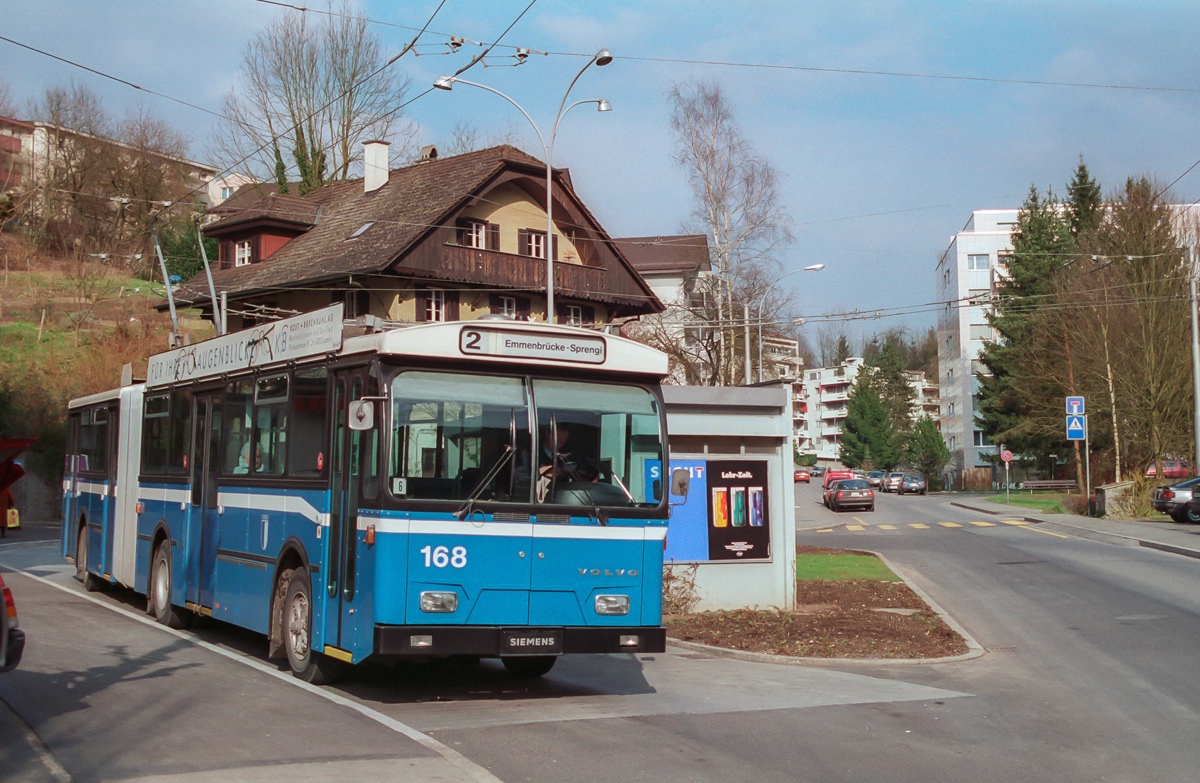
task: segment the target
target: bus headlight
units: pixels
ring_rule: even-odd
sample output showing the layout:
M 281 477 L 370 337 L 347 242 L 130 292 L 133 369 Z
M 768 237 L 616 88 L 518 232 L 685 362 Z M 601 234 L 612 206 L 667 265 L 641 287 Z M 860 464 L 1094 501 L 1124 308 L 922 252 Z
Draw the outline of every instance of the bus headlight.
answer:
M 625 615 L 629 613 L 630 601 L 628 595 L 597 595 L 594 602 L 595 610 L 598 615 Z
M 425 591 L 420 594 L 420 611 L 431 613 L 452 613 L 456 611 L 458 598 L 457 593 L 453 592 L 431 591 Z

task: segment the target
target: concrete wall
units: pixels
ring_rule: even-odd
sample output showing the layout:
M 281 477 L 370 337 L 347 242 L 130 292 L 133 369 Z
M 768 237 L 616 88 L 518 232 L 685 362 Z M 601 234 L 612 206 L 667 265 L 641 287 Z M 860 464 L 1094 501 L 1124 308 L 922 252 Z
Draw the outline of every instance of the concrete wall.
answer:
M 792 443 L 792 391 L 789 383 L 770 387 L 708 387 L 664 386 L 672 460 L 764 460 L 767 464 L 767 502 L 769 507 L 770 555 L 768 560 L 750 561 L 697 562 L 698 611 L 755 607 L 793 608 L 795 597 L 795 521 Z

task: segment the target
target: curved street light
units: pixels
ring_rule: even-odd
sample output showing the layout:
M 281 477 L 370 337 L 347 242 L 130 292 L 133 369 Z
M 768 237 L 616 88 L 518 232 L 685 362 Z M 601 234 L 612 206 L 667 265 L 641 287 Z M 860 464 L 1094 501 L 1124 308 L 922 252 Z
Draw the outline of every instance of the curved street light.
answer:
M 571 109 L 583 104 L 595 103 L 599 112 L 611 111 L 612 107 L 607 99 L 584 99 L 566 105 L 567 99 L 576 82 L 591 65 L 606 66 L 614 59 L 609 51 L 605 48 L 598 51 L 573 78 L 560 102 L 549 137 L 548 143 L 537 125 L 525 109 L 512 98 L 500 91 L 489 86 L 461 79 L 455 76 L 439 76 L 432 85 L 438 89 L 450 91 L 455 83 L 469 85 L 495 94 L 503 98 L 519 110 L 532 126 L 543 148 L 546 167 L 546 203 L 547 229 L 544 247 L 546 266 L 547 323 L 553 323 L 555 319 L 554 290 L 554 230 L 552 212 L 552 158 L 555 139 L 562 119 Z
M 823 263 L 808 265 L 801 269 L 792 270 L 777 278 L 767 287 L 760 299 L 757 310 L 758 314 L 758 383 L 763 382 L 763 352 L 762 348 L 763 338 L 763 310 L 766 296 L 773 291 L 779 282 L 794 274 L 807 271 L 818 272 L 826 268 Z

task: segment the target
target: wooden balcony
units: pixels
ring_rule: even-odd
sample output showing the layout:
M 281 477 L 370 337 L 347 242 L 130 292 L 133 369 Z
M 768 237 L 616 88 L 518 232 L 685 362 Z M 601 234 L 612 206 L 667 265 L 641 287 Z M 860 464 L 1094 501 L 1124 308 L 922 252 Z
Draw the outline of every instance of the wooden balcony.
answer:
M 448 243 L 441 246 L 441 257 L 438 269 L 439 276 L 467 282 L 532 290 L 545 289 L 545 260 L 538 258 L 472 248 Z M 554 263 L 555 293 L 586 299 L 613 302 L 626 301 L 638 292 L 610 290 L 609 276 L 605 268 L 563 262 Z

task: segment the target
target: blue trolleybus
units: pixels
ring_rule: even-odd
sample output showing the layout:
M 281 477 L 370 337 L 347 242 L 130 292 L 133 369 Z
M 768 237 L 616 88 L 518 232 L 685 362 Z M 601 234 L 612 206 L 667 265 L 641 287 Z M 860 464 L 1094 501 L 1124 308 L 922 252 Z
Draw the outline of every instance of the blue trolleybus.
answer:
M 146 594 L 149 614 L 176 628 L 196 616 L 209 616 L 263 633 L 272 657 L 286 658 L 294 674 L 310 682 L 328 681 L 344 664 L 377 658 L 498 657 L 512 674 L 543 675 L 563 653 L 662 652 L 661 579 L 667 522 L 666 425 L 659 383 L 668 369 L 665 355 L 626 338 L 574 328 L 490 319 L 389 328 L 343 324 L 341 304 L 150 357 L 146 381 L 70 402 L 62 549 L 89 590 L 113 582 Z

